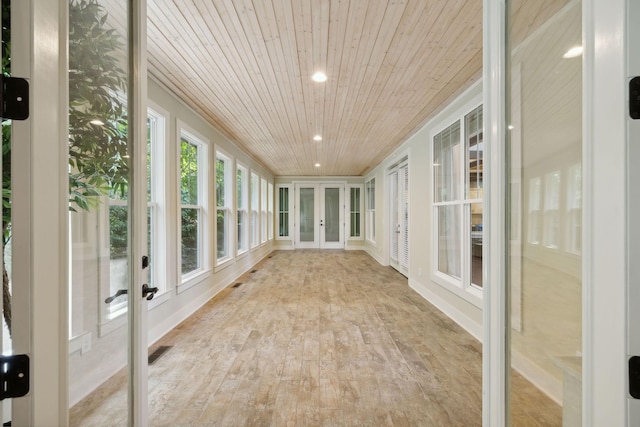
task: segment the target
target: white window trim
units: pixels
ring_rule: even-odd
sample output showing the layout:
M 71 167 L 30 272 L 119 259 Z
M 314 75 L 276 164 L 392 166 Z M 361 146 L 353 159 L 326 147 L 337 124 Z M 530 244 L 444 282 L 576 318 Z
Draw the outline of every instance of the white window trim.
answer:
M 266 178 L 262 177 L 260 179 L 260 200 L 259 204 L 260 208 L 260 243 L 261 245 L 266 243 L 268 239 L 267 238 L 267 221 L 268 223 L 267 216 L 267 182 Z
M 267 237 L 268 241 L 272 241 L 274 238 L 274 185 L 272 182 L 268 182 L 267 203 L 267 227 L 268 233 Z
M 366 214 L 364 209 L 365 205 L 364 201 L 365 197 L 365 188 L 364 184 L 347 184 L 346 187 L 345 201 L 346 209 L 346 218 L 345 222 L 346 226 L 346 235 L 345 233 L 346 240 L 355 241 L 363 241 L 365 238 L 364 218 Z M 351 200 L 351 188 L 356 188 L 360 190 L 360 201 L 359 205 L 360 221 L 360 237 L 351 237 L 351 215 L 352 211 Z
M 474 97 L 474 99 L 466 103 L 450 115 L 441 120 L 438 125 L 434 127 L 430 133 L 429 144 L 429 159 L 431 183 L 430 188 L 430 201 L 432 216 L 432 261 L 431 280 L 471 303 L 479 308 L 483 307 L 483 293 L 482 289 L 470 283 L 470 277 L 466 278 L 467 265 L 470 261 L 465 249 L 465 241 L 470 241 L 470 231 L 463 227 L 460 234 L 460 246 L 464 251 L 461 258 L 462 278 L 458 280 L 451 276 L 438 271 L 438 216 L 436 207 L 450 205 L 461 205 L 461 221 L 466 224 L 469 219 L 471 204 L 475 201 L 480 201 L 480 199 L 466 199 L 464 192 L 465 179 L 460 180 L 458 189 L 460 196 L 459 200 L 448 202 L 435 202 L 435 190 L 433 182 L 433 145 L 434 137 L 457 121 L 460 123 L 460 138 L 461 147 L 465 147 L 465 133 L 466 127 L 465 116 L 483 104 L 481 97 Z M 460 164 L 464 165 L 465 149 L 460 149 Z
M 215 242 L 215 250 L 216 254 L 215 267 L 221 267 L 233 260 L 236 249 L 235 241 L 237 232 L 233 225 L 238 223 L 234 210 L 236 195 L 236 174 L 231 172 L 236 172 L 234 158 L 221 149 L 217 147 L 214 163 L 214 187 L 217 186 L 217 163 L 218 159 L 225 161 L 224 189 L 225 195 L 225 207 L 217 207 L 217 200 L 214 199 L 216 215 L 216 219 L 213 223 Z M 217 250 L 217 211 L 226 211 L 226 223 L 227 231 L 226 235 L 227 255 L 218 259 Z M 214 192 L 217 196 L 217 187 Z
M 171 283 L 165 278 L 170 277 L 168 270 L 168 254 L 167 235 L 168 231 L 167 210 L 167 180 L 166 155 L 168 143 L 168 133 L 169 113 L 152 102 L 148 101 L 147 116 L 155 119 L 157 124 L 155 128 L 156 133 L 154 138 L 152 133 L 151 143 L 152 167 L 151 173 L 153 177 L 152 184 L 152 200 L 147 206 L 153 208 L 156 221 L 152 231 L 156 239 L 152 244 L 150 257 L 150 268 L 153 273 L 154 281 L 153 285 L 158 287 L 159 291 L 149 305 L 149 309 L 153 309 L 164 301 L 163 295 L 169 293 L 172 289 Z
M 365 209 L 366 209 L 365 213 L 366 217 L 365 222 L 365 240 L 373 245 L 376 245 L 376 232 L 375 228 L 376 216 L 376 205 L 378 197 L 376 193 L 378 186 L 375 181 L 376 180 L 375 176 L 368 179 L 365 183 Z M 374 186 L 373 189 L 373 207 L 371 210 L 369 207 L 369 201 L 370 197 L 368 189 L 371 185 L 372 181 Z
M 211 259 L 209 238 L 210 234 L 210 228 L 208 215 L 209 203 L 209 159 L 208 150 L 210 146 L 210 141 L 181 121 L 177 120 L 176 164 L 177 170 L 177 192 L 178 196 L 176 217 L 177 235 L 177 289 L 179 293 L 203 281 L 211 275 L 210 259 Z M 200 268 L 183 275 L 181 269 L 182 262 L 181 237 L 181 212 L 183 208 L 199 208 L 202 222 L 198 238 L 201 250 L 200 257 Z M 183 138 L 198 147 L 198 164 L 204 166 L 198 168 L 198 195 L 199 205 L 182 205 L 180 200 L 181 180 L 180 166 L 181 160 L 181 142 Z
M 275 205 L 278 209 L 277 214 L 277 226 L 278 234 L 274 235 L 276 240 L 293 240 L 293 236 L 292 233 L 293 229 L 293 225 L 292 198 L 294 194 L 294 184 L 277 184 L 275 187 Z M 286 213 L 288 213 L 288 236 L 280 236 L 280 189 L 284 188 L 288 189 L 288 203 Z
M 249 184 L 250 190 L 249 202 L 250 210 L 249 222 L 250 224 L 250 245 L 251 249 L 257 248 L 260 244 L 260 175 L 251 169 L 249 176 L 250 176 Z M 254 185 L 254 175 L 257 179 L 256 180 L 257 185 Z M 254 204 L 254 191 L 256 191 L 256 199 Z M 256 237 L 254 243 L 254 232 Z
M 236 256 L 239 256 L 248 252 L 250 248 L 250 232 L 249 203 L 250 194 L 249 189 L 249 183 L 250 179 L 249 168 L 245 166 L 240 162 L 236 161 L 236 172 L 234 182 L 235 186 L 234 186 L 236 197 L 236 213 L 234 230 L 236 230 Z M 244 213 L 243 241 L 244 245 L 244 249 L 240 249 L 240 245 L 238 243 L 237 229 L 238 217 L 240 212 Z M 244 208 L 239 208 L 240 202 L 237 198 L 237 174 L 241 169 L 243 172 L 242 190 L 243 196 Z

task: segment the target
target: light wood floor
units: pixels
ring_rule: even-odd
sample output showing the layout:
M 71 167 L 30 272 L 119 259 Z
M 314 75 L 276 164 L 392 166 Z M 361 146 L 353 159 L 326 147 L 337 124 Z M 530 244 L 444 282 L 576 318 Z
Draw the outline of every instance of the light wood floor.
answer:
M 482 380 L 481 344 L 408 287 L 406 278 L 387 267 L 383 267 L 362 251 L 277 251 L 237 281 L 243 285 L 228 288 L 156 344 L 173 347 L 149 368 L 149 417 L 151 426 L 303 426 L 333 426 L 350 425 L 373 426 L 481 426 Z M 126 424 L 126 412 L 115 408 L 125 404 L 125 373 L 121 373 L 72 409 L 72 425 L 95 426 Z M 522 426 L 561 425 L 561 409 L 517 376 L 515 385 L 525 393 L 512 401 L 515 407 L 513 425 Z

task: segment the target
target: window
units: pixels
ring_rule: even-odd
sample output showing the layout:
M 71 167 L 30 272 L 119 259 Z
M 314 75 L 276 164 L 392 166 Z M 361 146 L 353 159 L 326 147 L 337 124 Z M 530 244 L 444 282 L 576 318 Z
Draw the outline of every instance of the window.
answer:
M 366 203 L 367 207 L 366 218 L 366 237 L 368 241 L 375 242 L 375 236 L 376 238 L 375 229 L 375 177 L 366 182 L 365 186 L 366 192 Z
M 180 270 L 183 283 L 206 268 L 205 244 L 207 232 L 206 211 L 206 196 L 207 192 L 206 185 L 206 171 L 207 147 L 203 141 L 185 130 L 181 130 L 180 137 L 180 163 L 179 167 L 180 179 L 180 203 L 181 215 L 179 235 L 180 246 Z
M 268 225 L 268 240 L 272 240 L 274 236 L 273 225 L 274 227 L 274 219 L 273 215 L 274 205 L 274 198 L 273 193 L 274 189 L 272 183 L 268 183 L 268 197 L 267 201 L 268 205 L 268 219 L 267 217 Z
M 292 215 L 290 215 L 290 196 L 292 193 L 291 185 L 277 185 L 276 190 L 278 213 L 278 232 L 277 239 L 287 239 L 291 237 L 290 235 Z
M 259 208 L 260 210 L 259 201 L 259 176 L 252 172 L 251 175 L 251 248 L 256 247 L 259 243 Z
M 218 264 L 225 260 L 230 258 L 232 253 L 232 229 L 231 225 L 232 213 L 232 191 L 233 185 L 232 162 L 230 158 L 218 151 L 216 154 L 216 164 L 215 168 L 216 178 L 216 259 Z
M 246 252 L 248 248 L 248 172 L 246 168 L 238 164 L 237 169 L 237 176 L 236 180 L 237 186 L 237 253 L 240 254 Z
M 358 240 L 363 238 L 362 225 L 363 218 L 362 213 L 364 204 L 362 194 L 363 185 L 347 186 L 349 192 L 348 203 L 349 219 L 348 223 L 349 230 L 348 235 L 350 239 Z
M 167 290 L 166 273 L 165 267 L 166 263 L 166 236 L 165 232 L 166 228 L 165 206 L 165 170 L 164 165 L 165 161 L 166 121 L 165 116 L 152 109 L 148 109 L 147 128 L 148 132 L 147 149 L 147 189 L 148 241 L 148 255 L 150 260 L 149 281 L 151 287 L 157 287 L 160 294 Z
M 465 289 L 482 287 L 483 229 L 483 157 L 484 147 L 482 122 L 482 106 L 479 106 L 438 133 L 433 138 L 433 191 L 434 229 L 436 236 L 434 243 L 434 253 L 436 269 L 436 277 L 444 278 L 444 281 Z
M 265 243 L 267 240 L 267 236 L 268 232 L 267 227 L 267 182 L 263 177 L 261 180 L 261 243 Z

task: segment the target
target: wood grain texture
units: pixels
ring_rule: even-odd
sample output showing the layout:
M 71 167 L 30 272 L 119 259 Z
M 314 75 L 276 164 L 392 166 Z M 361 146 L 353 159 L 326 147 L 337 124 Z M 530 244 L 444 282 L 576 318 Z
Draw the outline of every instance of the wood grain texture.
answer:
M 390 268 L 381 266 L 364 252 L 299 250 L 274 252 L 273 257 L 258 264 L 256 273 L 243 275 L 239 288 L 227 288 L 156 344 L 174 346 L 149 369 L 149 425 L 157 426 L 481 426 L 482 378 L 481 344 L 407 286 L 406 278 Z M 72 426 L 126 425 L 126 414 L 110 412 L 111 399 L 125 399 L 126 390 L 121 373 L 72 409 Z M 522 398 L 516 401 L 514 425 L 561 425 L 561 409 L 522 379 L 518 378 Z

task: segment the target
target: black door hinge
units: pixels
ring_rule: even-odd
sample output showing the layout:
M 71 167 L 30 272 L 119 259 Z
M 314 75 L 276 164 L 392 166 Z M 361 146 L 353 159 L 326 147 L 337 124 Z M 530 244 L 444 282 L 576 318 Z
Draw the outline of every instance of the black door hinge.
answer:
M 2 119 L 25 120 L 29 117 L 29 84 L 26 79 L 15 77 L 6 77 L 0 75 L 0 85 L 2 92 Z
M 11 355 L 7 356 L 0 356 L 0 379 L 1 383 L 0 390 L 0 400 L 8 398 L 21 397 L 26 395 L 29 391 L 29 386 L 30 382 L 29 375 L 29 368 L 30 364 L 28 355 Z

